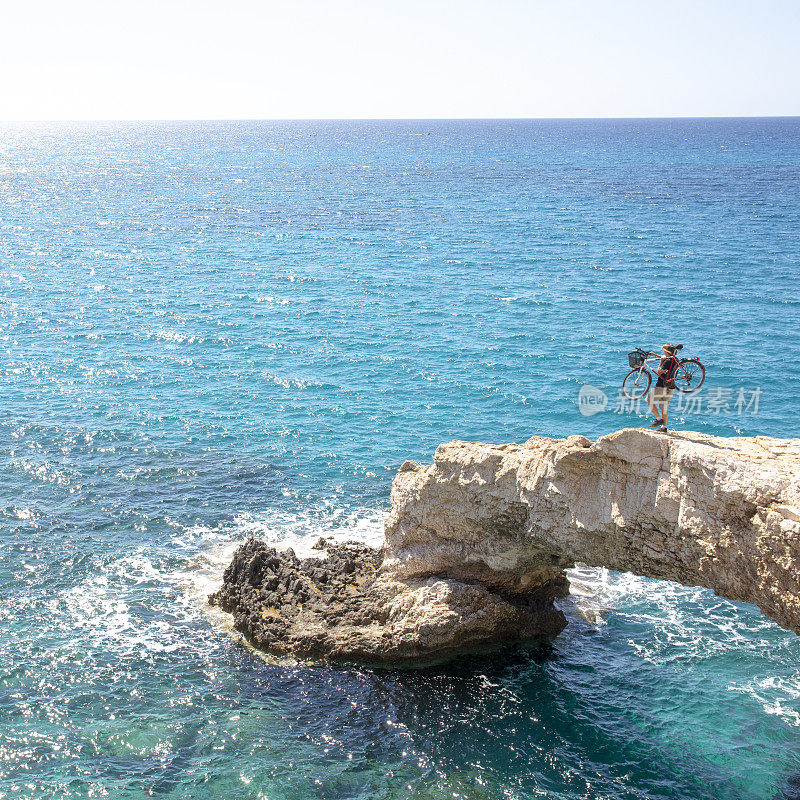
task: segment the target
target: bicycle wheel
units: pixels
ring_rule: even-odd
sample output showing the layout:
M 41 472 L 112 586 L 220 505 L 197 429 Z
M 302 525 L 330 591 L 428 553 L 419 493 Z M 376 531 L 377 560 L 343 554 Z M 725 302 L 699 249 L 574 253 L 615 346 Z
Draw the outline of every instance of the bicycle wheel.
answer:
M 691 393 L 697 391 L 703 384 L 705 377 L 705 368 L 699 360 L 695 359 L 684 359 L 679 362 L 679 368 L 675 377 L 675 385 L 678 390 L 683 393 Z
M 646 370 L 633 369 L 628 373 L 623 381 L 622 388 L 623 394 L 631 400 L 638 400 L 644 397 L 649 390 L 652 378 L 650 372 Z

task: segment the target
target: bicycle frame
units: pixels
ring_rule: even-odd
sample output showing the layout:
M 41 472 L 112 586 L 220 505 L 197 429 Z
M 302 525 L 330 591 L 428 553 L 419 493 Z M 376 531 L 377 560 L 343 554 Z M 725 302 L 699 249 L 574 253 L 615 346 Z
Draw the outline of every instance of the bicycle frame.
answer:
M 638 385 L 640 379 L 646 370 L 658 379 L 660 377 L 657 370 L 661 360 L 662 356 L 650 356 L 645 359 L 638 371 L 638 374 L 633 385 Z M 681 373 L 683 378 L 688 380 L 689 376 L 680 363 L 679 359 L 673 355 L 672 358 L 675 362 L 675 370 L 670 380 L 674 382 Z M 648 364 L 648 361 L 657 362 L 655 366 Z
M 698 359 L 691 357 L 681 359 L 674 353 L 669 356 L 662 356 L 654 352 L 637 348 L 634 352 L 629 353 L 629 361 L 635 361 L 641 359 L 640 367 L 633 367 L 623 380 L 622 393 L 630 399 L 635 400 L 643 398 L 650 386 L 654 372 L 662 381 L 667 382 L 668 390 L 675 389 L 683 393 L 690 393 L 697 390 L 703 383 L 705 378 L 705 369 Z M 669 363 L 669 369 L 666 373 L 671 374 L 668 380 L 658 375 L 658 368 L 663 358 L 670 358 L 673 363 Z M 697 373 L 698 379 L 696 385 L 692 385 Z

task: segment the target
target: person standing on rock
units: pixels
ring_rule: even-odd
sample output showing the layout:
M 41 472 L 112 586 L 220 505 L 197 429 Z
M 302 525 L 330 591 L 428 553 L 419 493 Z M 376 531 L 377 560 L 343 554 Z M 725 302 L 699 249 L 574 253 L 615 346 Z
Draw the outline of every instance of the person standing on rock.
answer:
M 668 406 L 675 388 L 674 376 L 678 363 L 676 355 L 679 346 L 668 343 L 662 347 L 663 355 L 656 371 L 658 378 L 648 400 L 648 404 L 654 416 L 654 421 L 650 426 L 664 432 L 667 431 Z

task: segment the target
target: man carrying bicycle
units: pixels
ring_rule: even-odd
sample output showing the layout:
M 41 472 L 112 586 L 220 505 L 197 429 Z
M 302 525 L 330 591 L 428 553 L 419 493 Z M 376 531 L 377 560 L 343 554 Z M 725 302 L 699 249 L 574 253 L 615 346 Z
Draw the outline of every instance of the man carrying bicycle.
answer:
M 664 354 L 656 371 L 658 378 L 648 400 L 648 405 L 656 420 L 649 426 L 667 432 L 668 407 L 675 388 L 674 376 L 678 365 L 676 354 L 678 346 L 668 343 L 661 348 Z
M 703 385 L 705 378 L 705 368 L 698 358 L 678 358 L 676 354 L 682 349 L 682 345 L 665 344 L 662 349 L 663 355 L 637 348 L 628 354 L 628 361 L 631 369 L 622 382 L 622 394 L 631 400 L 638 401 L 645 397 L 650 389 L 653 371 L 658 376 L 654 391 L 650 393 L 647 403 L 655 418 L 651 427 L 666 430 L 667 417 L 669 402 L 674 388 L 683 393 L 694 393 Z M 658 367 L 654 369 L 647 361 L 652 358 L 659 358 Z

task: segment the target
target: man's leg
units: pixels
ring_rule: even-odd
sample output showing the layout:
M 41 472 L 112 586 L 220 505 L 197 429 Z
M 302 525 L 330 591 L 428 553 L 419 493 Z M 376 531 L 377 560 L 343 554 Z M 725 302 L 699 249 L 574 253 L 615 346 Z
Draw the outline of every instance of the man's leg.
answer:
M 661 421 L 661 416 L 659 415 L 658 404 L 658 389 L 655 388 L 651 390 L 648 396 L 647 403 L 650 409 L 654 416 L 655 421 Z
M 661 407 L 662 413 L 661 419 L 663 420 L 664 427 L 667 423 L 668 414 L 668 410 L 671 398 L 674 391 L 673 389 L 664 389 L 662 397 Z

